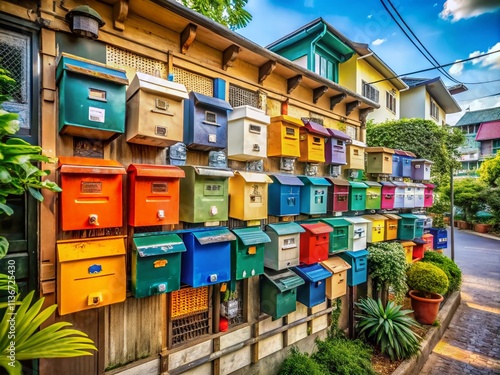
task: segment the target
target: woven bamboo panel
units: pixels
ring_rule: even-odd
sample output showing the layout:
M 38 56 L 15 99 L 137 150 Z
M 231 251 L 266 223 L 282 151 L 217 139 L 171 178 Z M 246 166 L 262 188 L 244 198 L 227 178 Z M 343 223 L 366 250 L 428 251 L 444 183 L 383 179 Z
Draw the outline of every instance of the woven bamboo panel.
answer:
M 174 319 L 208 310 L 209 306 L 209 287 L 200 287 L 198 288 L 185 288 L 172 292 L 172 313 L 171 318 Z
M 176 67 L 173 68 L 174 78 L 175 82 L 183 84 L 186 88 L 188 92 L 193 91 L 208 96 L 213 96 L 213 79 L 204 76 Z
M 134 53 L 111 46 L 107 45 L 106 48 L 106 60 L 107 64 L 112 65 L 130 67 L 134 68 L 136 71 L 158 77 L 167 78 L 167 64 L 163 62 L 145 57 L 140 56 Z
M 259 101 L 259 92 L 250 90 L 231 84 L 229 86 L 229 102 L 233 108 L 239 106 L 248 105 L 258 109 Z

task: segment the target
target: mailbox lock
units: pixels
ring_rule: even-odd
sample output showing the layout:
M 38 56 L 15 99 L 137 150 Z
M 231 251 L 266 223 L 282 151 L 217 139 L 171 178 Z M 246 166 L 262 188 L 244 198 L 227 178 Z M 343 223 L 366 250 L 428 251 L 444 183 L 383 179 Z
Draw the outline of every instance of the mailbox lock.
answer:
M 101 293 L 96 293 L 94 294 L 88 295 L 88 302 L 87 300 L 88 306 L 99 305 L 102 301 L 102 297 Z
M 88 220 L 90 225 L 99 226 L 98 219 L 98 215 L 96 214 L 90 214 Z
M 213 216 L 217 215 L 218 214 L 218 210 L 216 206 L 211 206 L 210 209 L 210 215 Z
M 217 278 L 217 274 L 213 274 L 209 276 L 210 283 L 211 282 L 216 282 L 218 277 Z
M 260 145 L 258 144 L 253 144 L 253 151 L 259 152 L 260 150 Z
M 162 220 L 165 219 L 165 211 L 163 210 L 158 210 L 157 215 L 158 220 Z

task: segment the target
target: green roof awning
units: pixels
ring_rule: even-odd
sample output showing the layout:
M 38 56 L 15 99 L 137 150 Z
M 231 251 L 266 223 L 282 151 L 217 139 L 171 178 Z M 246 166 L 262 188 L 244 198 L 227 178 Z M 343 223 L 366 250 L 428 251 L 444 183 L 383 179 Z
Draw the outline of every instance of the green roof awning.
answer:
M 140 257 L 146 257 L 181 252 L 186 251 L 186 248 L 181 238 L 176 234 L 163 234 L 145 235 L 141 234 L 133 237 L 133 249 L 138 252 Z
M 264 232 L 258 227 L 248 227 L 250 228 L 245 228 L 233 229 L 232 231 L 242 242 L 246 246 L 259 244 L 271 242 L 271 240 L 268 235 Z
M 305 281 L 299 276 L 291 270 L 280 271 L 276 271 L 266 268 L 266 269 L 263 275 L 265 277 L 281 292 L 284 292 L 288 290 L 296 288 L 301 285 L 305 284 Z
M 270 228 L 274 231 L 279 235 L 284 235 L 300 233 L 306 232 L 304 228 L 298 224 L 294 222 L 290 222 L 288 223 L 283 223 L 269 224 L 266 226 Z

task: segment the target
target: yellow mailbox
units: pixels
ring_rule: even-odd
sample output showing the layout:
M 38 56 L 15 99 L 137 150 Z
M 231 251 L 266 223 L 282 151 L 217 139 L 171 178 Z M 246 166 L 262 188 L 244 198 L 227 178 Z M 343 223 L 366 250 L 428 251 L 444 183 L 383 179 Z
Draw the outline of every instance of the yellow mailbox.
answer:
M 254 220 L 267 219 L 268 213 L 268 184 L 273 182 L 272 179 L 265 174 L 250 172 L 234 171 L 234 176 L 229 178 L 229 217 L 245 221 Z
M 320 263 L 325 267 L 325 268 L 333 273 L 333 275 L 326 279 L 326 295 L 328 299 L 333 299 L 338 298 L 344 296 L 347 292 L 347 270 L 352 268 L 346 261 L 341 258 L 337 256 L 334 256 Z
M 400 241 L 400 242 L 403 247 L 405 252 L 406 258 L 407 263 L 412 263 L 413 261 L 413 249 L 416 245 L 414 242 L 410 241 Z
M 366 147 L 366 144 L 362 142 L 354 140 L 350 140 L 347 144 L 347 151 L 346 158 L 347 163 L 345 167 L 346 169 L 350 169 L 365 170 L 365 162 L 364 151 Z
M 393 214 L 384 214 L 388 218 L 385 222 L 385 235 L 384 240 L 387 241 L 391 240 L 395 240 L 397 239 L 398 227 L 398 222 L 401 218 L 400 216 Z
M 325 145 L 326 139 L 330 138 L 330 133 L 320 124 L 307 120 L 303 120 L 304 126 L 300 130 L 300 156 L 297 160 L 304 162 L 309 162 L 314 163 L 325 162 Z
M 57 271 L 57 298 L 59 315 L 62 315 L 104 306 L 125 301 L 126 295 L 126 275 L 125 256 L 126 252 L 124 236 L 115 236 L 113 237 L 90 238 L 59 241 L 57 245 L 58 254 Z
M 286 115 L 271 117 L 271 122 L 268 127 L 267 154 L 268 157 L 300 157 L 300 151 L 299 130 L 303 125 L 302 120 Z
M 371 243 L 380 242 L 384 241 L 385 233 L 385 223 L 388 218 L 382 215 L 378 214 L 371 215 L 364 215 L 363 217 L 369 220 L 367 231 L 367 242 Z

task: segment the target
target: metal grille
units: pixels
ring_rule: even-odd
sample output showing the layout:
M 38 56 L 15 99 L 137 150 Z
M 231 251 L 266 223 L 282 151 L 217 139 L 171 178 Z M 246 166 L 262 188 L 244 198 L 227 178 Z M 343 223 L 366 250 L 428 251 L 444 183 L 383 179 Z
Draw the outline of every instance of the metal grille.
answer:
M 209 315 L 208 311 L 204 312 L 181 318 L 172 320 L 172 346 L 182 344 L 189 340 L 191 340 L 207 334 L 209 333 L 210 326 L 209 323 Z
M 174 78 L 175 82 L 183 84 L 186 88 L 188 92 L 193 91 L 208 96 L 213 97 L 213 79 L 175 67 L 173 68 Z
M 167 69 L 167 64 L 163 62 L 149 58 L 140 56 L 134 53 L 111 46 L 107 45 L 106 48 L 106 63 L 110 65 L 133 68 L 138 72 L 166 79 L 168 74 Z
M 352 139 L 357 140 L 357 127 L 349 125 L 346 125 L 346 131 L 345 129 L 346 134 L 350 136 Z
M 248 105 L 258 109 L 259 101 L 259 96 L 258 92 L 236 86 L 237 85 L 229 84 L 229 102 L 233 108 L 239 106 Z

